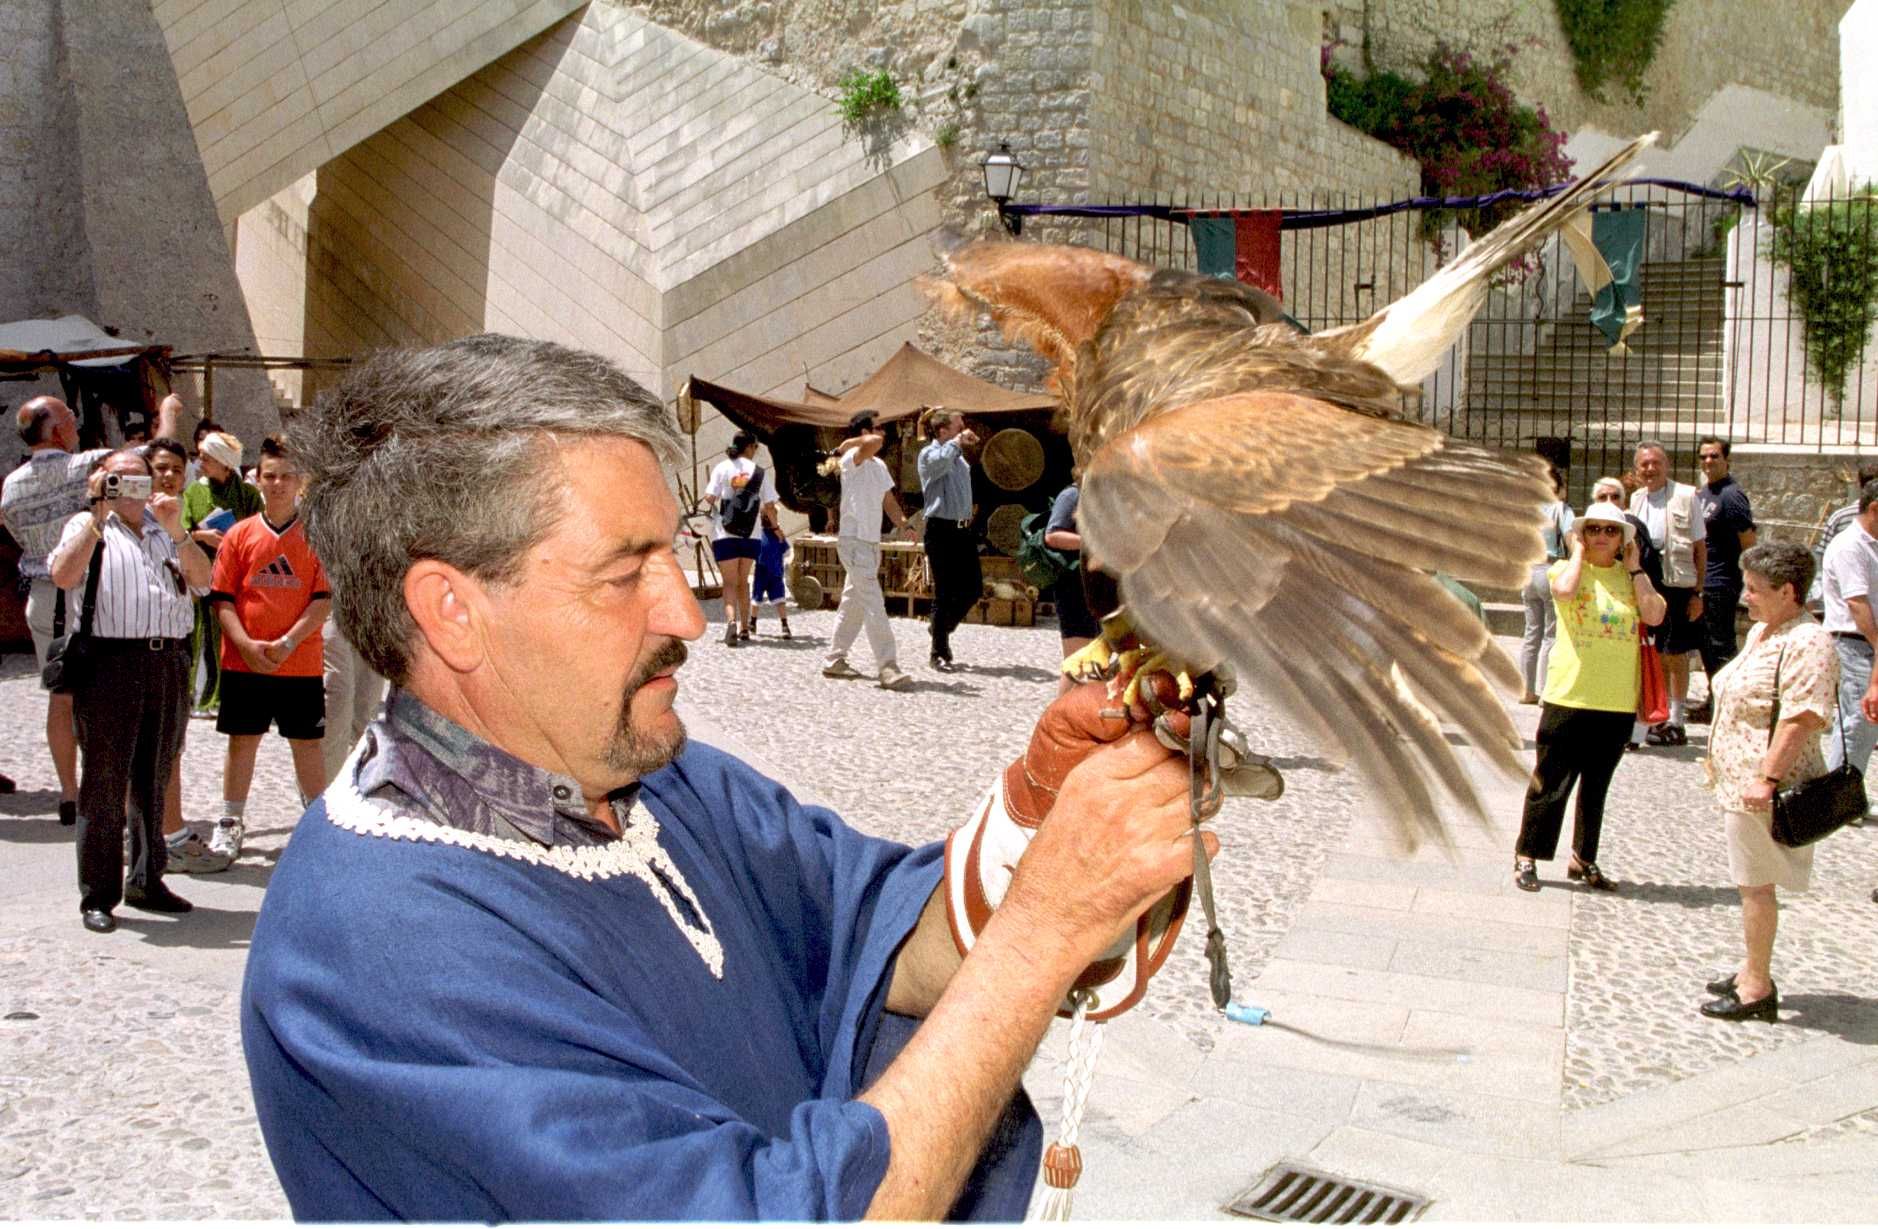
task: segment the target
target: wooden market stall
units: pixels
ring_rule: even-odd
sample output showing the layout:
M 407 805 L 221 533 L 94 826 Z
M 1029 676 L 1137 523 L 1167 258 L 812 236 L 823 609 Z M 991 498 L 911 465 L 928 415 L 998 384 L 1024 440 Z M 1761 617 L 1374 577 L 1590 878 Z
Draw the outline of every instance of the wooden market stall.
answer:
M 974 530 L 982 544 L 986 595 L 967 617 L 969 621 L 1027 625 L 1034 619 L 1036 594 L 1025 585 L 1013 560 L 1019 523 L 1027 513 L 1044 510 L 1070 480 L 1071 461 L 1067 440 L 1052 425 L 1058 401 L 1051 395 L 1014 392 L 946 365 L 908 343 L 862 383 L 838 396 L 806 386 L 801 401 L 791 401 L 745 393 L 692 376 L 688 395 L 718 409 L 728 420 L 753 433 L 768 447 L 783 505 L 810 518 L 811 532 L 795 538 L 791 580 L 810 575 L 820 582 L 825 606 L 836 604 L 842 578 L 832 535 L 823 532 L 839 504 L 839 481 L 817 474 L 817 464 L 845 435 L 848 421 L 861 410 L 874 410 L 888 439 L 880 457 L 895 477 L 901 505 L 913 514 L 922 504 L 916 458 L 924 442 L 915 436 L 919 414 L 928 407 L 960 410 L 982 442 L 970 459 L 975 506 Z M 891 613 L 919 614 L 927 608 L 931 594 L 930 578 L 919 544 L 884 542 L 882 579 Z

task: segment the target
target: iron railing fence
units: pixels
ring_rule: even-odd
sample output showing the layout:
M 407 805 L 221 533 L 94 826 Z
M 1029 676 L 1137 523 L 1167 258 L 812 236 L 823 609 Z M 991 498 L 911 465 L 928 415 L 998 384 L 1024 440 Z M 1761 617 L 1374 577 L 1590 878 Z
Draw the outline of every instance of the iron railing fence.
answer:
M 1591 295 L 1556 237 L 1498 286 L 1462 338 L 1406 407 L 1417 417 L 1461 437 L 1545 454 L 1566 470 L 1574 503 L 1582 503 L 1596 477 L 1628 469 L 1637 442 L 1660 439 L 1678 468 L 1693 470 L 1696 439 L 1711 432 L 1735 442 L 1834 452 L 1878 446 L 1878 348 L 1867 338 L 1849 369 L 1842 401 L 1820 387 L 1818 365 L 1806 346 L 1806 322 L 1788 294 L 1789 271 L 1775 261 L 1774 216 L 1795 202 L 1790 189 L 1754 208 L 1657 185 L 1630 185 L 1605 193 L 1593 210 L 1644 210 L 1640 326 L 1617 352 L 1590 319 Z M 1328 227 L 1281 231 L 1280 266 L 1286 309 L 1313 333 L 1362 320 L 1427 280 L 1466 240 L 1448 219 L 1406 210 Z M 1197 269 L 1198 256 L 1185 211 L 1360 211 L 1387 203 L 1350 193 L 1316 191 L 1252 199 L 1224 194 L 1158 197 L 1130 204 L 1154 206 L 1162 213 L 1088 219 L 1085 242 L 1157 266 Z M 1856 198 L 1815 202 L 1797 212 L 1798 226 L 1824 225 L 1828 207 L 1841 213 L 1834 225 L 1878 227 L 1878 201 Z

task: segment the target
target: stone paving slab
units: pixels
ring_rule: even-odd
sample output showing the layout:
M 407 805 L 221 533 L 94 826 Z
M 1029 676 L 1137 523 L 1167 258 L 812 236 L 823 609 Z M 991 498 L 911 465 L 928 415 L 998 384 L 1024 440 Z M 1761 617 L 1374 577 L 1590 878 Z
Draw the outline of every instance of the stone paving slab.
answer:
M 1214 869 L 1240 997 L 1276 1013 L 1265 1029 L 1225 1024 L 1207 1002 L 1200 945 L 1186 936 L 1142 1007 L 1112 1024 L 1083 1134 L 1087 1170 L 1077 1217 L 1210 1218 L 1279 1159 L 1433 1193 L 1430 1219 L 1848 1220 L 1878 1163 L 1878 1092 L 1870 1091 L 1878 1018 L 1865 994 L 1878 972 L 1870 884 L 1878 881 L 1878 833 L 1845 833 L 1820 847 L 1813 892 L 1784 903 L 1775 974 L 1783 987 L 1783 1024 L 1730 1028 L 1694 1016 L 1700 981 L 1738 957 L 1739 911 L 1692 754 L 1635 754 L 1620 765 L 1600 860 L 1627 888 L 1613 898 L 1564 887 L 1562 864 L 1543 865 L 1541 894 L 1515 893 L 1508 878 L 1518 785 L 1495 787 L 1493 824 L 1396 856 L 1353 773 L 1334 770 L 1297 731 L 1236 699 L 1233 714 L 1285 769 L 1290 789 L 1278 804 L 1231 803 L 1218 825 L 1225 848 Z M 0 664 L 0 713 L 32 736 L 0 747 L 0 769 L 20 779 L 21 793 L 0 799 L 0 886 L 12 906 L 0 919 L 0 957 L 32 972 L 0 979 L 0 1013 L 28 1010 L 40 1019 L 0 1023 L 0 1218 L 281 1217 L 286 1209 L 252 1126 L 233 1013 L 246 937 L 271 864 L 297 817 L 284 743 L 265 741 L 250 810 L 250 855 L 229 875 L 177 883 L 201 908 L 187 918 L 129 922 L 113 937 L 90 936 L 77 926 L 70 834 L 53 823 L 50 773 L 38 746 L 39 696 L 16 658 Z M 681 673 L 680 710 L 692 725 L 867 831 L 908 842 L 942 837 L 1021 743 L 1054 687 L 1055 630 L 965 627 L 954 640 L 966 670 L 940 677 L 915 666 L 916 688 L 903 695 L 819 678 L 832 613 L 792 614 L 797 637 L 730 649 L 707 638 Z M 219 796 L 220 741 L 198 721 L 185 754 L 186 809 L 207 817 Z M 1052 1130 L 1060 1096 L 1064 1029 L 1058 1024 L 1026 1079 Z M 1742 1149 L 1717 1130 L 1730 1110 L 1779 1143 Z M 924 625 L 895 619 L 902 663 L 924 661 Z M 120 1160 L 103 1174 L 79 1150 L 103 1132 Z M 208 1139 L 214 1163 L 177 1163 L 180 1141 Z M 56 1040 L 39 1022 L 79 1006 L 88 1014 Z M 148 1098 L 135 1119 L 120 1113 L 121 1090 Z M 1548 1111 L 1558 1140 L 1549 1157 L 1541 1146 Z M 1537 710 L 1514 708 L 1529 735 Z

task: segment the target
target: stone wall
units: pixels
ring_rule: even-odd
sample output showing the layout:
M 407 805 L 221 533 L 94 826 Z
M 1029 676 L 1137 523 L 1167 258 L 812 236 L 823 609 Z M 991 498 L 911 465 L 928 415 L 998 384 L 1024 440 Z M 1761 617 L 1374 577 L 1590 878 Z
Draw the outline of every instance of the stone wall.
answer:
M 1601 135 L 1603 144 L 1569 151 L 1581 159 L 1596 158 L 1611 141 L 1651 130 L 1663 131 L 1665 152 L 1656 161 L 1672 161 L 1674 146 L 1699 128 L 1733 137 L 1722 159 L 1744 144 L 1803 159 L 1815 158 L 1826 134 L 1816 129 L 1837 108 L 1838 44 L 1836 25 L 1851 0 L 1797 0 L 1774 9 L 1738 0 L 1680 0 L 1669 10 L 1662 44 L 1648 72 L 1649 89 L 1644 106 L 1634 106 L 1618 85 L 1607 85 L 1604 103 L 1588 97 L 1577 85 L 1572 58 L 1552 0 L 1330 0 L 1326 34 L 1348 44 L 1338 55 L 1346 63 L 1359 62 L 1365 48 L 1377 67 L 1406 71 L 1416 69 L 1439 41 L 1488 54 L 1510 43 L 1521 45 L 1512 69 L 1513 87 L 1522 98 L 1545 105 L 1555 124 L 1575 137 Z M 1752 88 L 1756 106 L 1725 108 L 1704 126 L 1704 108 L 1729 86 Z M 1706 180 L 1722 163 L 1697 167 L 1677 160 L 1673 175 Z M 1801 135 L 1810 147 L 1792 145 Z
M 222 219 L 229 221 L 579 7 L 582 0 L 431 0 L 425 3 L 387 3 L 382 0 L 150 0 L 148 7 L 160 26 Z
M 1849 449 L 1823 453 L 1814 449 L 1768 445 L 1736 445 L 1731 452 L 1731 472 L 1751 499 L 1761 541 L 1813 543 L 1827 513 L 1856 499 L 1855 478 L 1861 460 L 1878 456 L 1878 447 L 1862 455 Z M 1699 481 L 1690 462 L 1688 475 L 1677 475 L 1686 481 Z
M 782 75 L 835 98 L 841 78 L 855 69 L 887 68 L 907 99 L 899 122 L 953 140 L 942 143 L 951 174 L 940 195 L 943 225 L 971 236 L 1000 234 L 978 169 L 985 156 L 1006 141 L 1027 169 L 1019 201 L 1081 204 L 1205 194 L 1325 191 L 1388 199 L 1413 190 L 1418 178 L 1409 160 L 1326 116 L 1318 64 L 1321 20 L 1316 7 L 1277 0 L 1200 0 L 1175 7 L 1148 0 L 881 0 L 870 7 L 802 0 L 640 0 L 631 7 L 715 46 L 755 57 Z M 1354 285 L 1401 286 L 1418 260 L 1407 251 L 1379 260 L 1377 241 L 1325 236 L 1309 247 L 1294 289 L 1333 315 L 1370 310 L 1388 300 Z M 947 360 L 1011 387 L 1036 387 L 1044 369 L 1027 350 L 1008 346 L 990 329 L 957 326 L 929 314 L 920 322 L 918 344 Z M 1183 227 L 1138 250 L 1120 229 L 1033 218 L 1025 223 L 1024 241 L 1086 243 L 1181 265 L 1192 259 Z M 1376 276 L 1353 277 L 1362 241 L 1371 266 L 1393 265 Z
M 254 337 L 158 26 L 146 5 L 101 6 L 76 0 L 11 0 L 0 11 L 0 203 L 0 320 L 79 313 L 135 342 L 163 342 L 181 353 L 253 347 Z M 232 373 L 218 391 L 230 425 L 247 434 L 271 427 L 276 416 L 265 381 L 257 372 Z M 7 401 L 57 389 L 56 380 L 7 387 Z

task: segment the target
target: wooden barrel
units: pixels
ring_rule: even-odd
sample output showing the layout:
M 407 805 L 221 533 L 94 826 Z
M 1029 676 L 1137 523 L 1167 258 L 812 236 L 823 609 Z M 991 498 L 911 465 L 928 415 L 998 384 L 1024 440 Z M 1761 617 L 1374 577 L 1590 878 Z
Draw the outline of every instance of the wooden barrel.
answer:
M 1031 432 L 1018 428 L 1007 428 L 994 433 L 985 444 L 981 457 L 981 464 L 988 478 L 1001 489 L 1014 492 L 1025 490 L 1042 478 L 1045 464 L 1045 452 L 1041 443 Z

